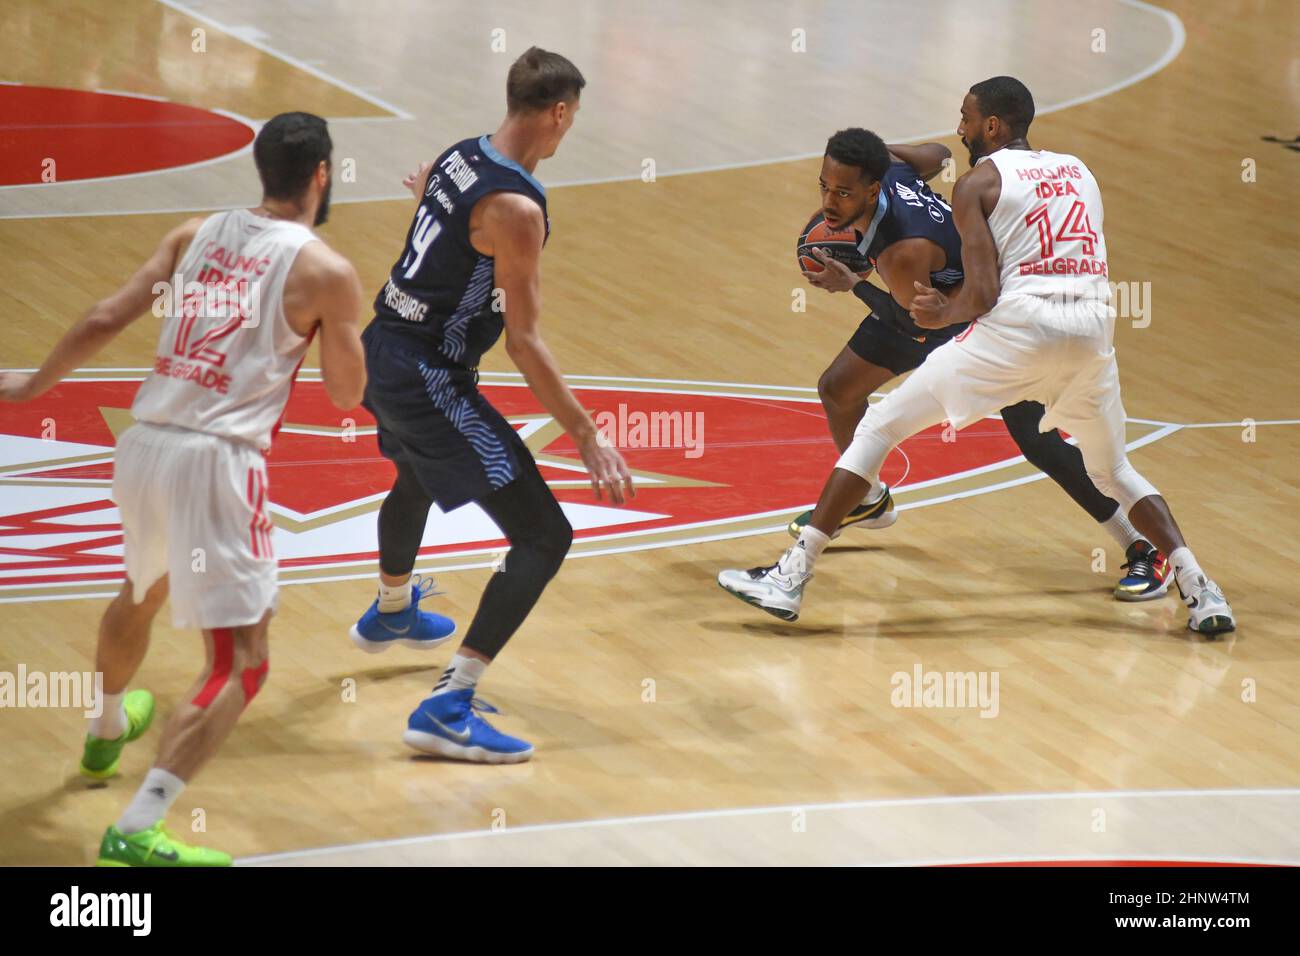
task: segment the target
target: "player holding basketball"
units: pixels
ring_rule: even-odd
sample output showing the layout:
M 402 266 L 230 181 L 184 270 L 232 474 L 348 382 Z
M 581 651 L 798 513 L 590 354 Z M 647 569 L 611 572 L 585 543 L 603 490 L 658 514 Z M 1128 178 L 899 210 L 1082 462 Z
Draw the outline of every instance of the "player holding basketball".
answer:
M 895 377 L 916 369 L 940 346 L 966 329 L 964 322 L 937 329 L 920 328 L 909 314 L 917 282 L 953 293 L 963 281 L 961 243 L 950 206 L 926 186 L 952 154 L 937 142 L 918 146 L 888 145 L 871 131 L 853 128 L 837 132 L 828 142 L 819 179 L 824 219 L 832 229 L 857 229 L 864 233 L 857 250 L 878 272 L 890 291 L 880 290 L 839 261 L 814 251 L 825 267 L 821 273 L 804 273 L 811 284 L 831 292 L 851 291 L 873 309 L 822 376 L 817 386 L 833 438 L 841 454 L 847 449 L 872 393 Z M 1140 537 L 1116 501 L 1102 494 L 1088 477 L 1080 450 L 1066 442 L 1055 429 L 1039 431 L 1044 409 L 1039 402 L 1025 401 L 1000 409 L 1004 424 L 1026 459 L 1055 481 L 1126 550 L 1127 573 L 1113 591 L 1119 600 L 1140 601 L 1163 597 L 1169 586 L 1165 556 Z M 851 525 L 873 528 L 891 527 L 897 516 L 888 486 L 876 480 L 864 499 L 845 516 L 832 538 Z M 796 539 L 813 514 L 810 510 L 793 519 L 788 530 Z
M 508 112 L 497 132 L 456 142 L 410 180 L 419 201 L 404 249 L 375 302 L 376 317 L 363 334 L 369 378 L 364 403 L 378 421 L 380 450 L 396 465 L 397 478 L 379 513 L 379 597 L 351 630 L 357 644 L 387 639 L 407 623 L 402 614 L 412 601 L 411 577 L 432 503 L 446 512 L 473 501 L 496 523 L 511 545 L 504 567 L 490 579 L 464 641 L 429 696 L 410 716 L 403 740 L 416 750 L 462 760 L 499 763 L 527 761 L 533 746 L 496 730 L 473 710 L 477 682 L 526 617 L 561 564 L 572 541 L 572 528 L 517 432 L 478 390 L 478 363 L 505 330 L 507 351 L 536 397 L 578 446 L 598 500 L 606 492 L 616 505 L 633 493 L 631 477 L 620 454 L 599 439 L 595 425 L 570 391 L 540 334 L 540 254 L 549 232 L 545 188 L 531 175 L 538 162 L 553 155 L 573 122 L 585 80 L 572 62 L 557 54 L 531 47 L 510 67 L 507 83 Z
M 223 866 L 232 861 L 224 852 L 186 845 L 167 831 L 162 819 L 197 771 L 214 755 L 264 681 L 268 670 L 268 624 L 277 600 L 276 562 L 272 553 L 265 455 L 278 428 L 295 376 L 314 334 L 320 333 L 324 388 L 338 409 L 352 409 L 361 399 L 365 374 L 358 322 L 362 308 L 361 288 L 354 267 L 317 237 L 311 228 L 325 221 L 329 205 L 331 140 L 323 118 L 292 112 L 268 120 L 255 139 L 254 156 L 264 191 L 261 205 L 189 220 L 166 235 L 152 257 L 116 292 L 96 305 L 66 333 L 36 374 L 0 374 L 0 399 L 31 402 L 90 359 L 157 302 L 159 287 L 178 280 L 162 329 L 153 369 L 138 391 L 131 410 L 136 422 L 120 436 L 115 453 L 113 496 L 121 512 L 126 581 L 100 622 L 96 667 L 103 675 L 103 713 L 92 722 L 84 747 L 81 773 L 100 780 L 116 774 L 123 745 L 140 737 L 153 721 L 154 700 L 146 690 L 125 691 L 147 652 L 152 621 L 170 592 L 174 627 L 202 629 L 206 652 L 205 669 L 164 729 L 157 760 L 124 813 L 103 835 L 97 862 L 105 866 Z
M 1113 494 L 1138 530 L 1168 554 L 1178 587 L 1190 611 L 1188 628 L 1209 637 L 1235 628 L 1234 616 L 1220 589 L 1204 574 L 1155 488 L 1128 463 L 1125 446 L 1125 424 L 1115 356 L 1101 196 L 1095 178 L 1078 157 L 1030 148 L 1026 135 L 1034 113 L 1032 96 L 1022 83 L 1010 77 L 995 77 L 972 86 L 962 105 L 959 132 L 974 167 L 954 189 L 953 211 L 962 242 L 965 282 L 953 297 L 918 281 L 910 313 L 920 327 L 930 329 L 970 322 L 970 328 L 935 351 L 904 383 L 867 411 L 826 484 L 812 516 L 795 543 L 772 567 L 720 572 L 718 583 L 744 600 L 788 621 L 796 619 L 816 561 L 844 517 L 863 500 L 888 453 L 903 439 L 947 419 L 959 429 L 1010 403 L 1039 400 L 1047 407 L 1040 428 L 1063 427 L 1078 439 L 1088 474 L 1102 491 Z

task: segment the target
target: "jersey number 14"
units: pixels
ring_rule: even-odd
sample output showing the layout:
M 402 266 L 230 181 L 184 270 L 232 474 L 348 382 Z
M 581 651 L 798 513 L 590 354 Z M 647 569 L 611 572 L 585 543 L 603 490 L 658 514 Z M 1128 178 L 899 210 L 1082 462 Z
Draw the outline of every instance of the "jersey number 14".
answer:
M 1091 256 L 1095 254 L 1095 247 L 1098 237 L 1091 224 L 1082 201 L 1076 200 L 1072 205 L 1059 229 L 1055 234 L 1055 241 L 1060 242 L 1075 240 L 1081 242 L 1084 255 Z M 1046 259 L 1054 257 L 1054 241 L 1047 203 L 1043 203 L 1031 211 L 1025 218 L 1026 226 L 1037 226 L 1042 259 Z
M 404 278 L 410 279 L 417 273 L 428 250 L 443 228 L 441 223 L 429 212 L 427 206 L 422 204 L 417 211 L 416 222 L 411 234 L 410 249 L 402 264 L 407 267 L 404 273 Z

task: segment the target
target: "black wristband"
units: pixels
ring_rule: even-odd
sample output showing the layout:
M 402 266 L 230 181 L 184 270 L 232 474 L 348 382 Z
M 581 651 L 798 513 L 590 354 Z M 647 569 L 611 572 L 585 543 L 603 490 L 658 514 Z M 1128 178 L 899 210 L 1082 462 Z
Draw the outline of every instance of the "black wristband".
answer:
M 889 314 L 897 308 L 890 293 L 879 288 L 867 280 L 863 279 L 856 284 L 852 289 L 853 294 L 870 307 L 872 311 L 885 315 Z

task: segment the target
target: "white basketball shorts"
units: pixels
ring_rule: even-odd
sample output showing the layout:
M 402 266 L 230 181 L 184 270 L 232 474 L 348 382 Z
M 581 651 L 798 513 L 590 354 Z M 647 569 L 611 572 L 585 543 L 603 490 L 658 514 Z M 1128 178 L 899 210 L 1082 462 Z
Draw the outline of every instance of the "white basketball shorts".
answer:
M 265 457 L 255 447 L 208 434 L 170 426 L 138 422 L 121 435 L 114 461 L 113 496 L 122 518 L 126 572 L 133 585 L 133 600 L 138 603 L 160 578 L 168 575 L 173 625 L 178 628 L 216 629 L 256 624 L 276 603 L 276 562 L 272 550 Z

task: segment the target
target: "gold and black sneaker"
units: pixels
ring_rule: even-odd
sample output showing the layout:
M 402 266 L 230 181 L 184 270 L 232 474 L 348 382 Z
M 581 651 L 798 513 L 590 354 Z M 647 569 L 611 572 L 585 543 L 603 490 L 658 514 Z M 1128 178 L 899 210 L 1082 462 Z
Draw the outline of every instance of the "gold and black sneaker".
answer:
M 1122 567 L 1128 572 L 1117 584 L 1113 594 L 1117 600 L 1131 602 L 1151 600 L 1162 597 L 1167 593 L 1172 575 L 1167 559 L 1159 550 L 1144 540 L 1138 540 L 1129 546 L 1126 552 L 1126 562 Z
M 889 487 L 885 484 L 883 494 L 874 502 L 860 504 L 848 513 L 831 536 L 832 540 L 838 537 L 846 527 L 857 525 L 873 529 L 882 529 L 892 526 L 898 518 Z M 804 528 L 811 519 L 813 512 L 809 510 L 804 512 L 791 521 L 787 529 L 790 535 L 797 539 Z

